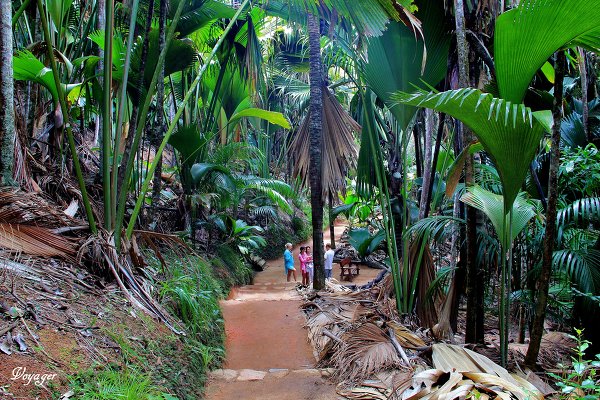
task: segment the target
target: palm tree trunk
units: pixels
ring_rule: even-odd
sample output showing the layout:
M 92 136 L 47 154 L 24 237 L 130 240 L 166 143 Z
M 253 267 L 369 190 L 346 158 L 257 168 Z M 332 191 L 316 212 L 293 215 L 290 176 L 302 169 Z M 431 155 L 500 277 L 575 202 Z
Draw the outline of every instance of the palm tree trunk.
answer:
M 591 137 L 589 129 L 589 116 L 588 93 L 587 61 L 586 51 L 580 47 L 578 49 L 580 77 L 582 93 L 582 117 L 584 133 L 586 138 L 587 142 L 591 142 L 592 137 Z
M 322 91 L 323 71 L 320 48 L 320 24 L 318 18 L 309 12 L 308 17 L 310 80 L 310 99 L 309 103 L 310 117 L 309 125 L 310 135 L 310 162 L 309 166 L 312 216 L 313 240 L 314 286 L 316 290 L 324 289 L 325 283 L 325 275 L 323 259 L 323 204 L 322 181 L 322 113 L 323 95 Z
M 106 0 L 97 0 L 97 22 L 96 29 L 100 31 L 104 31 L 106 27 L 106 6 L 105 4 Z M 98 75 L 98 81 L 101 88 L 103 85 L 103 79 L 104 51 L 98 47 L 98 55 L 99 59 L 97 67 Z M 102 140 L 99 133 L 101 132 L 103 122 L 102 117 L 102 113 L 98 113 L 96 120 L 95 133 L 94 144 L 102 145 Z M 100 164 L 100 169 L 102 169 L 102 164 Z
M 158 77 L 157 90 L 157 96 L 156 100 L 157 104 L 157 112 L 156 125 L 153 136 L 153 145 L 156 151 L 157 151 L 162 141 L 164 133 L 164 94 L 165 90 L 164 85 L 164 64 Z M 152 203 L 153 207 L 157 205 L 160 197 L 162 178 L 162 154 L 160 154 L 156 168 L 154 172 L 153 186 Z M 167 0 L 160 0 L 159 21 L 159 53 L 162 52 L 166 44 L 165 39 L 166 16 L 167 10 Z
M 0 4 L 0 119 L 0 185 L 14 185 L 13 174 L 15 143 L 15 139 L 14 88 L 12 59 L 13 53 L 12 42 L 13 38 L 12 31 L 12 11 L 11 2 L 3 0 Z
M 565 71 L 566 57 L 563 51 L 558 51 L 556 59 L 556 70 L 554 94 L 555 98 L 553 113 L 554 124 L 552 132 L 552 137 L 548 189 L 548 206 L 546 216 L 546 224 L 543 247 L 541 272 L 538 281 L 538 296 L 534 320 L 532 325 L 530 342 L 525 361 L 526 366 L 534 367 L 537 361 L 544 329 L 550 279 L 552 268 L 552 259 L 556 234 L 556 226 L 558 191 L 558 169 L 560 162 L 560 143 L 561 133 L 560 129 L 562 116 L 563 90 L 563 83 Z
M 333 215 L 333 196 L 331 192 L 328 194 L 329 210 L 329 220 L 330 236 L 330 240 L 331 248 L 334 249 L 336 248 L 335 241 L 335 227 L 334 225 L 335 219 Z
M 431 192 L 430 194 L 432 180 L 434 179 L 434 174 L 432 178 L 432 171 L 435 171 L 435 165 L 432 165 L 432 160 L 433 156 L 432 149 L 432 145 L 434 126 L 434 111 L 430 109 L 425 109 L 425 134 L 424 155 L 422 188 L 419 211 L 419 219 L 423 219 L 428 208 L 428 204 L 431 198 Z
M 467 285 L 466 289 L 467 297 L 467 313 L 465 341 L 469 343 L 483 342 L 483 319 L 481 315 L 483 311 L 483 291 L 481 286 L 483 282 L 482 271 L 476 263 L 476 235 L 477 213 L 473 207 L 466 206 L 466 259 Z M 469 87 L 469 61 L 468 57 L 469 49 L 466 34 L 464 7 L 463 0 L 455 0 L 455 10 L 459 79 L 459 87 Z M 468 156 L 465 165 L 465 185 L 470 186 L 473 182 L 473 165 L 474 161 L 472 156 Z M 462 145 L 466 147 L 471 140 L 471 133 L 461 124 L 458 134 L 462 134 Z
M 424 218 L 428 217 L 430 212 L 431 202 L 433 194 L 433 187 L 435 179 L 436 171 L 444 128 L 445 114 L 440 113 L 438 119 L 438 124 L 436 136 L 435 147 L 431 164 L 432 164 L 429 181 L 428 196 L 426 200 L 425 205 Z
M 103 82 L 104 88 L 103 92 L 102 123 L 102 144 L 101 149 L 103 193 L 104 211 L 104 220 L 105 228 L 109 231 L 112 229 L 113 213 L 111 189 L 111 180 L 110 165 L 112 134 L 112 58 L 113 50 L 112 45 L 114 18 L 114 0 L 106 0 L 105 29 L 105 43 L 103 73 Z

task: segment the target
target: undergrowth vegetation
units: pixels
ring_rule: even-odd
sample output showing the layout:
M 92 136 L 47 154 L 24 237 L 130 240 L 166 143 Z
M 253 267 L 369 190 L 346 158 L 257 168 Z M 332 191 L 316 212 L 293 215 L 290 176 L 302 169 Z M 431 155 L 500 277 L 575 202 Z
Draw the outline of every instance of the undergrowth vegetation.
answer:
M 219 306 L 219 300 L 225 298 L 232 286 L 248 283 L 251 278 L 251 272 L 239 254 L 232 248 L 226 245 L 217 247 L 215 256 L 209 261 L 197 255 L 182 255 L 175 252 L 162 253 L 165 262 L 164 269 L 159 259 L 148 253 L 148 270 L 160 271 L 159 297 L 163 305 L 180 321 L 180 325 L 185 328 L 186 335 L 164 334 L 157 332 L 159 325 L 147 316 L 141 315 L 144 331 L 140 332 L 136 327 L 118 324 L 103 329 L 103 333 L 107 335 L 118 349 L 118 357 L 107 365 L 95 364 L 71 378 L 71 388 L 79 398 L 93 400 L 115 399 L 148 400 L 197 399 L 202 395 L 207 371 L 219 367 L 224 357 L 224 323 Z

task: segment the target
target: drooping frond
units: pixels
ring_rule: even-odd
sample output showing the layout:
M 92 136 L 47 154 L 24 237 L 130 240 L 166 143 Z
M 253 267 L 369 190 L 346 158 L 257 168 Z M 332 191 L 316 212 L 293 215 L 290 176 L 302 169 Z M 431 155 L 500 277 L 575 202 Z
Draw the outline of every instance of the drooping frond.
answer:
M 419 8 L 418 16 L 423 24 L 424 41 L 421 37 L 415 35 L 405 24 L 397 22 L 391 22 L 383 35 L 369 40 L 367 60 L 363 67 L 365 81 L 373 91 L 390 109 L 402 129 L 406 127 L 417 109 L 404 105 L 394 105 L 391 95 L 396 92 L 401 91 L 410 92 L 416 86 L 423 87 L 422 81 L 433 86 L 437 85 L 446 75 L 448 54 L 451 36 L 446 25 L 442 2 L 437 0 L 433 1 L 417 1 Z M 426 57 L 425 48 L 430 56 Z
M 459 218 L 455 218 L 451 216 L 433 216 L 422 219 L 413 224 L 405 234 L 409 236 L 415 235 L 414 241 L 419 242 L 428 242 L 432 240 L 436 241 L 445 240 L 452 231 L 457 228 L 457 225 L 464 224 L 464 220 Z
M 578 225 L 581 223 L 588 224 L 591 222 L 596 222 L 600 221 L 600 198 L 596 197 L 594 198 L 585 198 L 577 200 L 571 204 L 557 212 L 557 226 L 562 226 L 571 223 Z
M 553 268 L 566 272 L 573 283 L 577 286 L 579 290 L 585 293 L 596 294 L 600 294 L 600 250 L 590 249 L 584 250 L 561 250 L 553 252 Z
M 323 91 L 323 140 L 322 144 L 323 186 L 323 198 L 327 198 L 328 193 L 335 194 L 344 188 L 346 174 L 349 168 L 355 165 L 357 156 L 357 150 L 353 133 L 361 130 L 360 126 L 343 108 L 337 99 L 325 85 Z M 307 186 L 309 179 L 310 139 L 309 124 L 310 112 L 303 121 L 290 147 L 290 153 L 295 159 L 293 175 L 300 178 L 303 186 Z

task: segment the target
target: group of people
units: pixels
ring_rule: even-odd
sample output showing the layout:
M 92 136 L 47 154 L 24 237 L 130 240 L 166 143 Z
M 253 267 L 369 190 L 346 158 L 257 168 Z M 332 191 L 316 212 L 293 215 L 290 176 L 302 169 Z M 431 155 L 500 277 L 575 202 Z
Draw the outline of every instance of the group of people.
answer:
M 314 274 L 314 264 L 310 246 L 301 246 L 300 251 L 298 255 L 298 259 L 302 276 L 302 281 L 301 285 L 304 287 L 312 286 Z M 293 253 L 293 247 L 291 243 L 287 243 L 285 246 L 286 248 L 284 252 L 284 263 L 287 282 L 290 282 L 293 276 L 294 282 L 297 282 L 295 265 Z M 324 262 L 325 276 L 327 280 L 331 279 L 332 275 L 334 252 L 329 242 L 325 246 Z

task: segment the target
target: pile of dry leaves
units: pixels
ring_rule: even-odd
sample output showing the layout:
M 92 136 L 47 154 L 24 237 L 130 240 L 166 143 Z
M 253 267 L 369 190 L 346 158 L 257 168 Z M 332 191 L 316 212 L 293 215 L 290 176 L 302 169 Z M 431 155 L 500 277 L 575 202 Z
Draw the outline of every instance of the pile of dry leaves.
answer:
M 510 373 L 484 355 L 460 345 L 444 343 L 436 343 L 430 331 L 419 327 L 416 321 L 400 318 L 395 309 L 395 302 L 392 296 L 392 283 L 389 276 L 377 284 L 365 290 L 353 291 L 334 282 L 327 282 L 327 290 L 318 293 L 303 291 L 306 300 L 303 305 L 306 315 L 309 338 L 321 367 L 331 368 L 333 378 L 339 382 L 337 391 L 339 395 L 349 399 L 465 399 L 471 394 L 480 399 L 542 399 L 553 390 L 539 377 L 531 372 Z M 553 346 L 560 334 L 554 333 L 553 340 L 545 341 L 546 351 L 568 355 L 569 349 Z M 518 349 L 513 349 L 512 357 L 518 360 L 520 354 Z

